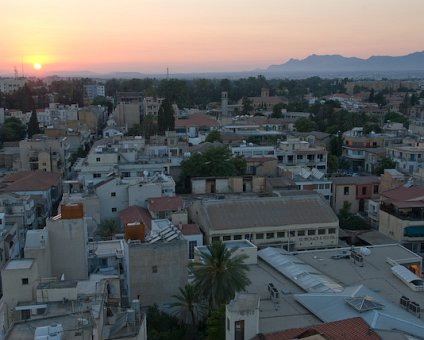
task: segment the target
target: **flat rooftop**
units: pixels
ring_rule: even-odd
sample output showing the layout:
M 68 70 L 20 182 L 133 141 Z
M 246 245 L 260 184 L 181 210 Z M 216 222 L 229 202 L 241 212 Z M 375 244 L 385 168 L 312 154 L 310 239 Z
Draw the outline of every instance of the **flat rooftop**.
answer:
M 344 251 L 348 251 L 352 248 L 341 248 L 328 250 L 300 251 L 292 254 L 295 262 L 302 262 L 313 267 L 318 271 L 343 286 L 346 292 L 353 286 L 364 285 L 371 291 L 397 306 L 401 296 L 406 296 L 412 300 L 424 306 L 424 293 L 414 291 L 392 274 L 388 260 L 396 261 L 404 265 L 408 264 L 421 263 L 421 257 L 398 244 L 390 244 L 388 245 L 368 246 L 369 255 L 364 257 L 364 266 L 361 267 L 350 259 L 333 259 L 332 256 L 340 254 Z M 248 274 L 251 284 L 247 287 L 246 292 L 252 294 L 258 294 L 260 298 L 260 313 L 259 332 L 264 334 L 294 328 L 306 327 L 323 323 L 320 319 L 309 311 L 295 299 L 295 295 L 305 294 L 304 290 L 294 282 L 284 276 L 279 272 L 258 257 L 258 264 L 250 265 Z M 271 300 L 267 287 L 271 282 L 279 293 L 278 303 Z M 359 246 L 354 250 L 359 251 Z
M 32 259 L 21 259 L 17 260 L 12 260 L 6 265 L 5 269 L 8 270 L 23 269 L 27 269 L 31 268 L 31 267 L 34 262 L 34 260 Z
M 370 250 L 370 255 L 363 256 L 364 264 L 362 267 L 355 263 L 350 259 L 342 259 L 336 260 L 330 257 L 342 253 L 343 250 L 349 250 L 352 248 L 342 248 L 336 249 L 298 252 L 295 256 L 304 262 L 312 266 L 324 274 L 330 277 L 343 286 L 353 286 L 362 284 L 371 290 L 379 294 L 386 299 L 396 304 L 399 304 L 399 298 L 403 295 L 424 305 L 424 294 L 419 292 L 415 292 L 397 278 L 391 271 L 392 266 L 386 261 L 390 259 L 404 265 L 417 263 L 421 263 L 421 257 L 398 244 L 391 244 L 389 245 L 379 245 L 366 247 Z M 354 248 L 358 252 L 360 247 Z

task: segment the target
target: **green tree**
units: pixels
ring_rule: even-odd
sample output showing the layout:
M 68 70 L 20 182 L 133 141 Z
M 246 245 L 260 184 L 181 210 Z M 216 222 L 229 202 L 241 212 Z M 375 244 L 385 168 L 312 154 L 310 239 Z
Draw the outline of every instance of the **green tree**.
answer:
M 103 239 L 111 239 L 114 235 L 120 231 L 120 229 L 118 223 L 113 219 L 105 219 L 100 222 L 100 223 L 98 227 L 97 234 Z
M 190 269 L 194 276 L 194 285 L 200 296 L 206 300 L 211 310 L 216 308 L 222 304 L 228 303 L 234 297 L 236 292 L 243 291 L 250 283 L 247 274 L 249 268 L 244 262 L 246 255 L 234 255 L 234 250 L 230 250 L 226 248 L 224 243 L 220 242 L 215 242 L 207 246 L 208 251 L 200 254 L 200 262 L 195 262 L 190 264 Z
M 26 129 L 24 124 L 18 119 L 13 117 L 10 117 L 5 119 L 4 123 L 0 128 L 0 141 L 2 142 L 13 141 L 19 141 L 25 138 L 26 133 Z
M 93 105 L 98 105 L 102 106 L 107 107 L 109 115 L 113 110 L 113 104 L 110 100 L 103 96 L 97 96 L 93 99 L 92 104 Z
M 279 104 L 274 105 L 273 110 L 273 112 L 271 116 L 273 118 L 281 118 L 282 116 L 282 109 L 286 108 L 285 107 L 285 104 L 281 103 L 277 103 Z
M 36 112 L 35 108 L 34 110 L 33 108 L 30 119 L 28 123 L 28 128 L 27 130 L 28 136 L 30 139 L 33 135 L 41 133 L 41 129 L 40 129 L 38 120 Z
M 220 132 L 216 130 L 212 130 L 214 131 L 209 132 L 205 140 L 205 142 L 209 142 L 212 143 L 216 141 L 221 142 L 222 142 L 222 140 Z
M 174 130 L 175 126 L 175 122 L 174 111 L 170 101 L 166 98 L 165 98 L 160 107 L 158 113 L 158 132 L 161 134 L 165 134 L 165 132 L 170 130 Z
M 312 120 L 309 118 L 303 117 L 296 119 L 295 126 L 296 130 L 300 132 L 307 132 L 316 131 L 318 128 L 317 124 Z
M 396 162 L 391 159 L 388 157 L 384 157 L 380 159 L 376 168 L 375 169 L 374 173 L 375 175 L 379 175 L 383 174 L 385 169 L 395 169 L 396 167 Z
M 207 324 L 207 331 L 208 339 L 219 340 L 225 340 L 225 305 L 221 305 L 220 307 L 212 311 L 211 315 L 208 317 Z
M 245 96 L 242 99 L 242 114 L 244 115 L 248 115 L 252 113 L 253 111 L 253 107 L 252 100 L 249 98 Z
M 176 317 L 167 314 L 163 312 L 158 309 L 157 305 L 149 306 L 147 313 L 147 325 L 148 323 L 147 332 L 147 338 L 150 340 L 171 340 L 169 339 L 181 340 L 185 339 L 185 331 L 184 326 L 180 323 Z
M 189 324 L 193 327 L 197 326 L 198 321 L 204 314 L 205 310 L 205 306 L 202 302 L 198 293 L 195 288 L 192 284 L 186 284 L 184 287 L 179 289 L 179 295 L 173 295 L 173 297 L 176 301 L 171 304 L 171 307 L 175 309 L 179 317 L 185 324 Z
M 226 177 L 230 176 L 243 175 L 246 169 L 246 162 L 243 156 L 232 156 L 231 152 L 227 146 L 223 146 L 221 147 L 212 147 L 202 153 L 196 153 L 189 158 L 182 161 L 181 166 L 181 173 L 178 188 L 178 192 L 186 192 L 190 186 L 190 179 L 193 177 L 205 177 L 212 176 L 216 177 L 221 176 Z

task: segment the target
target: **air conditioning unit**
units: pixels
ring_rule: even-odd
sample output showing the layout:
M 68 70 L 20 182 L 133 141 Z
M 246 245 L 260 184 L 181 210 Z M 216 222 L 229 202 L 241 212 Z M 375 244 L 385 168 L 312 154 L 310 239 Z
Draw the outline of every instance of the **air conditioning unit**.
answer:
M 409 311 L 413 312 L 414 314 L 418 314 L 419 316 L 420 312 L 420 305 L 418 303 L 414 302 L 410 302 L 408 307 Z
M 408 309 L 408 307 L 410 303 L 410 299 L 404 296 L 403 295 L 400 299 L 400 305 L 405 308 Z

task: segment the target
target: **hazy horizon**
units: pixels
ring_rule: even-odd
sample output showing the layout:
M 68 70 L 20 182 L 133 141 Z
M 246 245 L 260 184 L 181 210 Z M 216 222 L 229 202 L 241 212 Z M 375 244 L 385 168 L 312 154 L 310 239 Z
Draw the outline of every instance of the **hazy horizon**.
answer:
M 375 0 L 371 2 L 362 0 L 347 0 L 339 2 L 331 0 L 266 0 L 261 2 L 241 0 L 224 1 L 220 0 L 200 2 L 196 0 L 156 0 L 109 2 L 94 0 L 87 2 L 80 0 L 60 3 L 52 0 L 22 1 L 5 0 L 2 4 L 3 21 L 2 40 L 0 47 L 0 74 L 12 76 L 15 66 L 20 74 L 23 67 L 25 75 L 42 76 L 56 72 L 90 71 L 97 73 L 124 72 L 138 72 L 148 74 L 165 74 L 168 67 L 171 74 L 183 73 L 240 72 L 266 68 L 270 65 L 283 63 L 292 58 L 302 59 L 312 54 L 338 54 L 348 57 L 367 58 L 374 55 L 385 55 L 398 56 L 424 50 L 424 45 L 422 41 L 424 4 L 423 0 Z M 42 64 L 42 70 L 36 71 L 32 66 L 36 63 Z

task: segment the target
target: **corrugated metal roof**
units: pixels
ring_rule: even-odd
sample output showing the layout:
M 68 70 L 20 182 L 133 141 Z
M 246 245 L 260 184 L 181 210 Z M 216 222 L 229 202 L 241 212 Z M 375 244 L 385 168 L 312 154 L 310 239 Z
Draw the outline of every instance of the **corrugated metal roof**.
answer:
M 343 291 L 343 287 L 333 280 L 320 272 L 311 266 L 298 259 L 294 255 L 284 254 L 282 250 L 269 247 L 262 250 L 258 251 L 258 257 L 259 257 L 303 289 L 308 292 L 339 292 Z
M 401 265 L 396 265 L 391 268 L 391 270 L 395 276 L 396 276 L 407 282 L 411 283 L 412 282 L 421 282 L 421 285 L 424 285 L 424 281 L 409 270 L 405 267 Z

